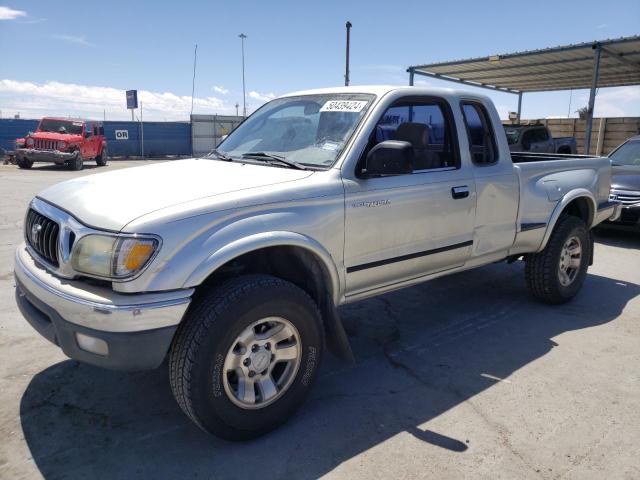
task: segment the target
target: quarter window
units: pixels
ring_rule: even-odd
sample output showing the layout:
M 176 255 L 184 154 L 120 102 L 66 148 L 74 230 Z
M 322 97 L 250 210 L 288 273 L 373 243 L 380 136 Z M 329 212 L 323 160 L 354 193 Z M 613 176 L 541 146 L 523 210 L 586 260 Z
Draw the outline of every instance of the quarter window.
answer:
M 482 165 L 488 165 L 497 162 L 497 150 L 494 136 L 486 109 L 481 104 L 468 102 L 462 104 L 462 108 L 469 142 L 469 148 L 472 160 L 475 164 Z
M 371 146 L 386 140 L 397 140 L 406 141 L 412 144 L 414 151 L 414 170 L 422 170 L 449 167 L 455 167 L 457 163 L 453 145 L 453 140 L 450 127 L 451 123 L 439 103 L 426 100 L 420 101 L 403 100 L 385 111 L 375 128 Z

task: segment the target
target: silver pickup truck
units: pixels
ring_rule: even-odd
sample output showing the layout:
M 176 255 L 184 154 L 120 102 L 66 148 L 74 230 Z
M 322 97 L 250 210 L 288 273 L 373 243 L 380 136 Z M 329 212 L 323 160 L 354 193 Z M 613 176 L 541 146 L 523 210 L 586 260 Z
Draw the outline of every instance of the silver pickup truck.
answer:
M 41 334 L 59 346 L 69 357 L 107 368 L 132 370 L 156 368 L 167 359 L 171 387 L 180 407 L 200 428 L 228 439 L 246 439 L 267 432 L 286 420 L 302 401 L 316 376 L 325 347 L 347 361 L 353 356 L 337 310 L 339 306 L 445 275 L 503 260 L 525 260 L 525 283 L 536 298 L 551 304 L 565 303 L 579 292 L 593 258 L 592 227 L 618 214 L 618 204 L 609 201 L 611 167 L 607 158 L 521 154 L 511 154 L 498 114 L 488 97 L 461 91 L 405 87 L 346 87 L 294 93 L 273 100 L 255 112 L 206 157 L 121 170 L 69 180 L 44 190 L 31 202 L 24 221 L 25 241 L 15 255 L 16 300 L 25 318 Z

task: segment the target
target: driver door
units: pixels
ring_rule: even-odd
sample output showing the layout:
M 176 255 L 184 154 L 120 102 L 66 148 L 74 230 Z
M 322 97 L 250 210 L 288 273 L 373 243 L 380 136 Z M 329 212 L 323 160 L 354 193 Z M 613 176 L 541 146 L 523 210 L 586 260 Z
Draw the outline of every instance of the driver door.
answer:
M 413 173 L 386 177 L 345 179 L 346 199 L 345 251 L 346 281 L 347 296 L 353 295 L 463 265 L 471 253 L 476 201 L 474 176 L 470 168 L 461 164 L 451 107 L 443 98 L 413 96 L 404 98 L 396 102 L 382 115 L 370 137 L 369 145 L 360 162 L 375 144 L 388 139 L 407 141 L 414 147 L 416 161 Z

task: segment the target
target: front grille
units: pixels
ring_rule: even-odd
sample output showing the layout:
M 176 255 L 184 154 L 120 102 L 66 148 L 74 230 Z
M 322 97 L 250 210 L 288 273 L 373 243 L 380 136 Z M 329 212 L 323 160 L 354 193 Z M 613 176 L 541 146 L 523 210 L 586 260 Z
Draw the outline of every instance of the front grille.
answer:
M 613 190 L 609 199 L 619 201 L 623 205 L 628 206 L 638 204 L 640 204 L 640 192 L 628 191 L 617 191 Z
M 29 209 L 26 219 L 25 226 L 25 235 L 28 243 L 37 253 L 47 261 L 57 267 L 59 265 L 58 260 L 58 248 L 59 226 L 56 222 L 44 216 L 32 209 Z
M 34 147 L 35 149 L 44 150 L 55 150 L 56 148 L 57 141 L 53 140 L 39 139 L 36 138 L 34 141 Z

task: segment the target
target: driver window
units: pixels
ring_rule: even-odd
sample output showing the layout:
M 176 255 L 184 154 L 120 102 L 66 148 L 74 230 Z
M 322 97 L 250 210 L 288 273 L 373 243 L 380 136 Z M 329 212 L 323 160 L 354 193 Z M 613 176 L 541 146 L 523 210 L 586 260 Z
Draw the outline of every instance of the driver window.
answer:
M 92 136 L 92 126 L 90 123 L 86 123 L 85 126 L 85 137 L 89 137 Z
M 451 167 L 455 167 L 457 162 L 453 147 L 450 125 L 441 106 L 438 102 L 420 101 L 404 101 L 387 109 L 375 127 L 371 147 L 385 140 L 397 140 L 410 142 L 414 150 L 414 171 Z

